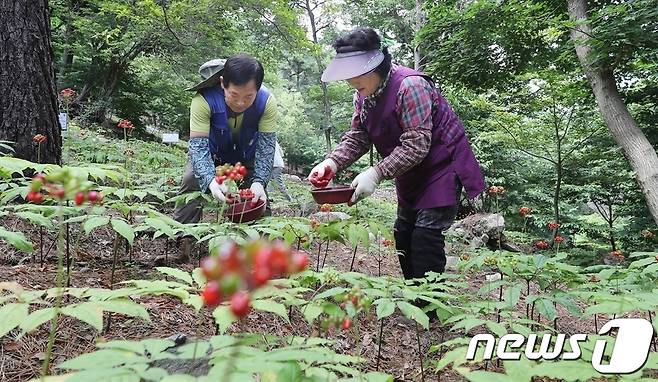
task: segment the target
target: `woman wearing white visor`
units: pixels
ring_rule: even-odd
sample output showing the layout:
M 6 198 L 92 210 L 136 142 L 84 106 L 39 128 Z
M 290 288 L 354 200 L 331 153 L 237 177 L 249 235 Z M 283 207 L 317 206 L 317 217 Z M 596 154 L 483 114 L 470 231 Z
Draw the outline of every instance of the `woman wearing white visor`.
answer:
M 338 147 L 329 154 L 326 159 L 314 167 L 308 178 L 321 178 L 328 166 L 334 173 L 347 167 L 369 151 L 373 144 L 383 159 L 356 176 L 351 185 L 356 189 L 352 203 L 371 195 L 382 179 L 395 179 L 398 202 L 398 209 L 394 232 L 402 271 L 406 279 L 425 277 L 426 272 L 443 272 L 445 267 L 444 237 L 442 231 L 450 226 L 455 218 L 462 186 L 470 199 L 474 198 L 484 190 L 484 180 L 481 170 L 469 144 L 462 124 L 429 76 L 406 67 L 392 64 L 390 55 L 386 47 L 382 47 L 379 35 L 372 28 L 358 28 L 337 39 L 334 45 L 337 54 L 322 75 L 322 82 L 345 80 L 356 90 L 354 97 L 354 112 L 350 129 L 344 134 Z

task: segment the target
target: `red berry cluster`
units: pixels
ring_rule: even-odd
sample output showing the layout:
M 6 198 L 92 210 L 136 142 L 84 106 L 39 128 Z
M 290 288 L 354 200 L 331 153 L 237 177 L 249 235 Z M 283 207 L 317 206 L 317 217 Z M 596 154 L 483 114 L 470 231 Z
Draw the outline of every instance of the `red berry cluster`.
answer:
M 26 197 L 26 201 L 36 204 L 40 204 L 45 200 L 45 195 L 40 191 L 45 191 L 47 195 L 55 199 L 64 200 L 66 196 L 66 191 L 63 186 L 49 182 L 44 174 L 36 174 L 33 178 L 30 184 L 29 191 Z M 85 199 L 92 203 L 101 203 L 103 198 L 102 193 L 95 191 L 84 192 L 80 191 L 75 194 L 74 202 L 78 205 L 84 204 Z
M 644 230 L 642 231 L 641 232 L 641 236 L 645 239 L 649 240 L 652 239 L 656 236 L 652 231 L 648 230 Z
M 372 302 L 366 298 L 361 290 L 355 287 L 341 297 L 337 297 L 340 304 L 341 309 L 345 310 L 350 305 L 357 312 L 367 307 Z M 321 328 L 326 331 L 332 328 L 347 330 L 351 327 L 351 319 L 347 316 L 342 317 L 337 315 L 326 319 L 321 322 Z
M 524 217 L 532 213 L 532 209 L 528 207 L 521 207 L 519 210 L 519 214 L 523 217 Z
M 302 252 L 293 252 L 288 244 L 278 241 L 272 243 L 261 240 L 257 240 L 240 247 L 234 241 L 229 241 L 223 244 L 216 253 L 202 261 L 201 268 L 204 275 L 208 281 L 202 293 L 205 305 L 212 307 L 219 305 L 222 301 L 230 300 L 230 309 L 236 317 L 241 318 L 247 315 L 250 309 L 250 301 L 249 292 L 265 285 L 270 279 L 287 276 L 305 270 L 308 265 L 308 256 Z
M 614 258 L 619 261 L 623 261 L 625 258 L 621 250 L 616 250 L 609 253 L 609 256 Z
M 545 250 L 549 248 L 550 248 L 550 244 L 544 240 L 541 240 L 535 243 L 535 247 L 536 247 L 541 250 Z
M 332 205 L 326 203 L 321 205 L 320 210 L 322 212 L 331 212 L 333 207 L 332 206 Z
M 554 242 L 559 244 L 560 243 L 564 242 L 565 240 L 562 236 L 558 235 L 556 235 L 553 240 L 554 240 Z
M 75 97 L 76 95 L 76 91 L 70 88 L 66 88 L 66 89 L 61 90 L 59 94 L 60 98 L 64 99 L 65 100 L 69 100 Z
M 310 220 L 310 224 L 312 229 L 315 229 L 320 226 L 320 223 L 318 219 L 316 218 L 311 218 Z
M 382 242 L 382 244 L 386 247 L 393 247 L 395 243 L 392 240 L 388 239 L 384 239 Z
M 548 223 L 548 229 L 552 231 L 557 230 L 560 226 L 561 225 L 557 222 L 552 222 Z
M 129 120 L 125 119 L 121 119 L 117 125 L 118 128 L 125 129 L 133 129 L 134 127 L 133 123 Z
M 250 201 L 254 198 L 254 192 L 249 189 L 239 189 L 237 195 L 229 193 L 226 196 L 226 202 L 229 204 L 233 204 L 241 202 L 250 202 L 249 205 L 250 207 L 254 207 L 258 202 L 251 203 Z
M 86 200 L 93 204 L 98 204 L 102 202 L 103 197 L 102 193 L 93 190 L 86 193 L 81 191 L 76 193 L 74 200 L 76 205 L 81 206 Z
M 33 137 L 33 141 L 39 144 L 43 143 L 43 142 L 47 141 L 47 137 L 41 134 L 38 134 Z
M 250 189 L 240 189 L 238 192 L 239 198 L 243 200 L 249 200 L 253 199 L 254 195 L 253 191 Z
M 325 168 L 324 174 L 322 177 L 318 177 L 318 173 L 316 172 L 312 173 L 311 176 L 310 181 L 313 186 L 317 188 L 325 188 L 334 176 L 333 169 L 328 164 Z
M 226 164 L 216 169 L 216 175 L 215 179 L 218 184 L 221 184 L 228 179 L 235 181 L 240 181 L 246 176 L 247 172 L 247 168 L 243 166 L 238 161 L 234 166 Z
M 489 194 L 492 195 L 503 195 L 506 191 L 504 187 L 502 186 L 491 186 L 488 191 Z

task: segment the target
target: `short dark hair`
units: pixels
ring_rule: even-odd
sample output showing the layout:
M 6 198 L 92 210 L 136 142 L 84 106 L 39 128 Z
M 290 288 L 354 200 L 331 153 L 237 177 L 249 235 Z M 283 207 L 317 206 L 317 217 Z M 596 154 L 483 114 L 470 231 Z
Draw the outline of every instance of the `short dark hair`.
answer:
M 382 49 L 381 39 L 377 32 L 373 29 L 368 27 L 358 27 L 336 39 L 333 45 L 337 53 L 343 52 L 364 50 L 362 51 L 381 49 L 385 56 L 382 62 L 374 71 L 378 73 L 383 79 L 387 75 L 391 67 L 391 63 L 392 59 L 387 47 L 385 45 Z
M 246 84 L 252 80 L 255 81 L 257 89 L 260 89 L 264 78 L 264 70 L 262 64 L 257 59 L 245 54 L 238 54 L 228 58 L 222 71 L 223 85 L 227 88 L 230 84 L 241 86 Z

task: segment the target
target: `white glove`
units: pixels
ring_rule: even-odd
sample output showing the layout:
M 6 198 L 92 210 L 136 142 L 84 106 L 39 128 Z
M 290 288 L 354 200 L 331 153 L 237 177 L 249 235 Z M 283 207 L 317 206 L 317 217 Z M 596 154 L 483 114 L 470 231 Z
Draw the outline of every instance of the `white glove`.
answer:
M 381 176 L 378 171 L 375 167 L 370 167 L 355 177 L 351 184 L 351 187 L 356 189 L 349 203 L 355 203 L 359 200 L 369 196 L 373 193 L 381 180 Z
M 253 204 L 259 200 L 263 200 L 265 203 L 267 200 L 267 196 L 264 189 L 262 184 L 258 182 L 253 182 L 250 188 L 251 191 L 253 192 L 254 196 L 252 200 Z
M 326 167 L 329 166 L 335 176 L 337 169 L 337 165 L 334 160 L 330 159 L 325 159 L 314 167 L 309 174 L 307 178 L 309 181 L 313 178 L 320 179 L 324 177 Z
M 228 190 L 228 188 L 226 184 L 219 184 L 214 178 L 209 185 L 209 189 L 213 197 L 217 200 L 221 202 L 225 202 L 227 200 L 226 199 L 225 195 Z

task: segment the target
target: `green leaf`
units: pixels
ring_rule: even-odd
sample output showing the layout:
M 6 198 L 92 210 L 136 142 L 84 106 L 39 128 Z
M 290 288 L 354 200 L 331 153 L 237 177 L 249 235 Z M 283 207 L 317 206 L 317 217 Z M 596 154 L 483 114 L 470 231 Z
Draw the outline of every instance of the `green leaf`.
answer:
M 101 226 L 108 224 L 110 220 L 109 217 L 103 216 L 95 216 L 91 218 L 90 218 L 83 224 L 83 228 L 86 234 L 87 235 L 88 235 L 95 229 Z
M 339 294 L 344 293 L 348 289 L 344 287 L 334 287 L 317 295 L 314 299 L 316 300 L 325 299 L 329 297 L 332 297 Z
M 376 301 L 377 305 L 376 308 L 376 312 L 378 320 L 380 320 L 389 316 L 395 311 L 395 302 L 389 299 L 384 298 Z
M 71 360 L 66 361 L 58 366 L 58 368 L 67 369 L 82 370 L 89 369 L 90 365 L 94 365 L 94 368 L 109 368 L 126 364 L 135 364 L 149 361 L 144 357 L 136 354 L 130 351 L 126 351 L 118 349 L 102 349 L 91 353 L 83 354 Z
M 274 313 L 284 318 L 289 323 L 288 313 L 286 308 L 283 304 L 270 300 L 256 300 L 252 302 L 252 306 L 254 309 L 269 312 Z
M 20 303 L 12 303 L 0 307 L 0 338 L 1 338 L 23 322 L 28 315 L 28 304 Z
M 167 275 L 171 276 L 185 282 L 189 285 L 191 286 L 193 284 L 193 280 L 189 273 L 186 272 L 179 269 L 167 267 L 157 267 L 156 269 L 160 272 Z
M 306 319 L 309 324 L 312 324 L 324 311 L 323 307 L 317 305 L 312 303 L 308 303 L 303 309 L 302 311 L 305 319 Z
M 183 303 L 191 306 L 194 307 L 197 312 L 201 310 L 203 308 L 204 304 L 203 298 L 199 295 L 195 294 L 190 294 L 188 298 L 182 301 Z
M 277 377 L 276 382 L 302 382 L 305 380 L 304 375 L 302 371 L 297 362 L 287 362 L 277 373 Z
M 28 333 L 50 320 L 55 316 L 55 308 L 50 307 L 35 311 L 29 314 L 29 315 L 20 325 L 20 327 L 23 331 L 23 333 Z
M 549 362 L 543 362 L 533 368 L 533 374 L 537 376 L 561 379 L 568 381 L 586 381 L 592 378 L 600 376 L 600 374 L 594 370 L 590 363 L 580 360 L 569 360 L 571 361 Z
M 196 285 L 200 287 L 206 284 L 206 279 L 201 268 L 195 268 L 192 272 L 192 277 Z
M 122 314 L 133 317 L 138 317 L 150 322 L 150 318 L 148 313 L 146 309 L 141 305 L 137 303 L 130 300 L 111 300 L 107 301 L 94 301 L 93 303 L 98 305 L 102 310 Z
M 119 219 L 111 219 L 111 224 L 114 230 L 126 239 L 127 239 L 130 245 L 132 245 L 134 240 L 134 231 L 131 225 L 129 225 L 126 221 Z
M 92 302 L 80 303 L 82 304 L 71 305 L 67 306 L 62 309 L 62 314 L 73 317 L 88 324 L 96 329 L 96 330 L 101 331 L 103 322 L 103 311 L 96 303 Z
M 554 305 L 553 301 L 545 298 L 540 298 L 534 303 L 539 313 L 543 315 L 546 319 L 550 321 L 554 320 L 557 316 L 557 312 Z
M 228 328 L 231 324 L 237 320 L 230 310 L 228 306 L 218 306 L 213 312 L 213 316 L 217 325 L 219 326 L 219 330 L 220 334 L 225 333 Z
M 651 264 L 657 264 L 656 258 L 652 257 L 647 257 L 642 259 L 635 261 L 630 264 L 629 268 L 639 268 L 644 267 Z
M 341 379 L 342 382 L 358 382 L 362 381 L 373 382 L 393 382 L 394 380 L 393 376 L 378 372 L 368 372 L 368 373 L 354 377 L 346 379 Z
M 170 238 L 172 238 L 175 236 L 176 232 L 171 226 L 161 219 L 153 218 L 145 218 L 145 223 L 156 230 L 161 232 Z
M 51 220 L 45 217 L 41 214 L 36 213 L 27 211 L 17 212 L 16 215 L 22 218 L 40 226 L 48 228 L 52 228 L 53 224 Z
M 463 374 L 469 381 L 474 382 L 521 382 L 512 380 L 508 375 L 491 372 L 483 371 L 475 371 L 473 372 L 468 372 Z M 527 380 L 522 382 L 528 382 Z
M 521 294 L 522 285 L 518 283 L 517 283 L 505 289 L 504 294 L 503 296 L 505 301 L 509 306 L 514 307 L 518 302 L 520 298 Z
M 1 227 L 0 228 L 0 238 L 3 239 L 16 248 L 21 251 L 30 253 L 34 251 L 33 244 L 29 241 L 26 238 L 22 232 L 18 232 L 8 231 Z
M 646 274 L 655 275 L 658 273 L 658 263 L 654 263 L 646 267 L 642 272 L 642 274 Z
M 405 316 L 418 322 L 426 331 L 429 327 L 429 319 L 427 315 L 418 307 L 411 304 L 405 301 L 401 301 L 396 304 L 400 310 Z

